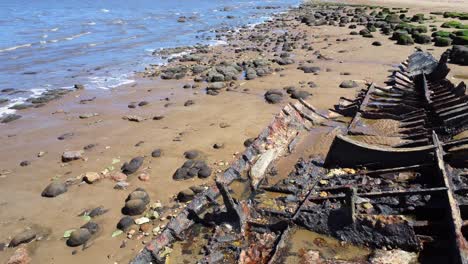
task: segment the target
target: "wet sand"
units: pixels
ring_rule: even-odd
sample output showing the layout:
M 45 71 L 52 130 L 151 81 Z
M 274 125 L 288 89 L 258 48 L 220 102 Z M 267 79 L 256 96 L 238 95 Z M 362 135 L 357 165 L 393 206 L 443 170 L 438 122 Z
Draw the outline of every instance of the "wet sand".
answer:
M 217 170 L 222 170 L 236 158 L 234 154 L 244 149 L 243 142 L 248 138 L 254 137 L 271 121 L 273 117 L 290 99 L 286 99 L 279 104 L 267 104 L 263 96 L 268 89 L 281 89 L 287 86 L 301 87 L 313 94 L 306 101 L 321 110 L 331 109 L 341 96 L 352 98 L 359 88 L 343 89 L 338 87 L 343 80 L 355 80 L 363 89 L 365 82 L 374 82 L 380 85 L 387 79 L 388 70 L 414 51 L 414 46 L 397 46 L 385 36 L 377 33 L 373 39 L 349 35 L 350 29 L 332 26 L 309 27 L 296 21 L 289 21 L 287 30 L 293 33 L 302 32 L 309 37 L 308 41 L 315 50 L 311 51 L 298 49 L 293 51 L 294 64 L 283 66 L 284 70 L 253 80 L 239 80 L 234 82 L 239 88 L 232 91 L 224 91 L 216 96 L 205 95 L 204 84 L 194 89 L 182 89 L 183 84 L 194 82 L 190 77 L 180 80 L 167 80 L 139 78 L 135 84 L 108 91 L 75 91 L 58 100 L 38 109 L 29 109 L 19 112 L 24 117 L 10 124 L 0 125 L 0 172 L 4 172 L 0 179 L 0 242 L 8 243 L 12 236 L 32 225 L 37 225 L 50 233 L 40 241 L 32 242 L 26 245 L 33 263 L 127 263 L 152 236 L 128 240 L 126 248 L 119 248 L 126 235 L 110 237 L 122 215 L 120 211 L 128 194 L 137 187 L 142 187 L 149 193 L 152 202 L 159 200 L 164 205 L 172 205 L 174 195 L 186 188 L 204 183 L 211 183 Z M 87 172 L 99 172 L 112 165 L 118 169 L 125 162 L 137 156 L 145 156 L 145 161 L 139 172 L 148 171 L 151 180 L 145 182 L 138 180 L 138 172 L 128 178 L 130 185 L 127 190 L 114 190 L 115 181 L 104 179 L 93 184 L 72 185 L 66 193 L 54 198 L 44 198 L 40 196 L 43 189 L 54 179 L 64 180 L 78 177 Z M 86 222 L 78 215 L 84 210 L 99 206 L 109 209 L 107 213 L 94 219 L 102 229 L 86 250 L 67 247 L 63 238 L 64 231 L 81 226 Z M 214 172 L 208 179 L 195 179 L 183 181 L 173 181 L 172 174 L 185 160 L 182 153 L 193 148 L 202 151 Z M 258 53 L 245 52 L 238 59 L 233 46 L 218 46 L 211 49 L 207 56 L 217 55 L 216 60 L 245 60 L 259 57 Z M 98 144 L 84 153 L 85 159 L 62 164 L 61 156 L 64 151 L 81 149 L 88 144 Z M 428 10 L 429 4 L 431 11 L 445 10 L 453 4 L 417 1 L 417 7 L 413 2 L 410 14 Z M 296 67 L 308 60 L 314 60 L 311 64 L 322 69 L 318 75 L 304 73 Z M 430 45 L 420 45 L 425 50 L 429 48 L 436 58 L 447 49 Z M 0 262 L 6 262 L 16 249 L 9 248 L 0 252 Z M 451 65 L 451 76 L 466 74 L 466 67 Z M 148 119 L 141 122 L 130 122 L 121 118 L 127 115 L 137 115 Z M 130 102 L 149 101 L 148 105 L 131 109 L 127 107 Z M 159 158 L 151 158 L 151 151 L 160 147 L 164 154 Z M 332 60 L 318 60 L 313 51 L 317 51 Z M 74 134 L 70 139 L 57 140 L 60 135 L 70 132 Z M 97 113 L 100 115 L 84 119 L 78 118 L 84 113 Z M 94 101 L 82 105 L 78 101 L 94 97 Z M 224 143 L 224 149 L 213 149 L 214 143 Z M 18 164 L 26 159 L 32 163 L 23 168 Z M 374 41 L 381 41 L 384 45 L 379 47 L 370 45 Z M 309 80 L 317 84 L 316 88 L 306 87 Z M 183 106 L 188 99 L 194 100 L 195 105 Z M 265 57 L 272 59 L 274 52 L 265 52 Z M 164 115 L 163 120 L 152 120 L 156 115 Z M 407 2 L 391 2 L 396 5 L 404 6 Z M 229 127 L 221 128 L 220 123 L 228 123 Z M 44 156 L 37 157 L 39 152 L 46 152 Z M 120 160 L 116 164 L 112 164 L 113 159 Z M 218 166 L 220 161 L 229 163 Z M 365 1 L 372 4 L 377 1 Z M 339 74 L 346 72 L 351 75 Z

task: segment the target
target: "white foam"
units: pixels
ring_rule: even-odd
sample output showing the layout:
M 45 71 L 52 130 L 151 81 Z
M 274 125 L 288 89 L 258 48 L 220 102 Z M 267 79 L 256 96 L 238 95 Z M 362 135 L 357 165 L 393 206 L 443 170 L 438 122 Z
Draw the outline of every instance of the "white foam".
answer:
M 30 43 L 26 44 L 25 44 L 11 47 L 3 49 L 0 49 L 0 53 L 3 52 L 11 51 L 21 48 L 31 47 L 33 45 Z
M 100 11 L 104 13 L 108 13 L 111 11 L 107 9 L 101 9 Z
M 111 77 L 97 76 L 89 77 L 90 83 L 93 88 L 107 90 L 112 89 L 117 87 L 135 82 L 135 80 L 131 79 L 130 80 L 128 74 L 124 74 L 118 77 Z
M 69 37 L 64 38 L 63 40 L 72 40 L 80 37 L 86 35 L 91 34 L 91 32 L 83 32 L 85 33 L 76 34 L 78 35 L 73 35 Z
M 59 28 L 58 27 L 50 29 L 51 32 L 55 32 L 59 30 Z

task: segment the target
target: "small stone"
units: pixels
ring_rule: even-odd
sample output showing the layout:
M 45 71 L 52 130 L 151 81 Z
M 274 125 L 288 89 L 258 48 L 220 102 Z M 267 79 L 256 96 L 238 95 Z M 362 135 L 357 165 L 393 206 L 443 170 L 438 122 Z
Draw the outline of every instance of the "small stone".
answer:
M 66 243 L 68 246 L 73 247 L 74 247 L 82 245 L 88 241 L 91 237 L 91 233 L 88 229 L 84 228 L 80 228 L 80 229 L 73 231 L 70 236 Z
M 83 180 L 89 184 L 91 184 L 101 179 L 101 175 L 99 173 L 95 172 L 86 172 L 83 177 Z
M 42 151 L 38 153 L 37 156 L 38 157 L 42 157 L 47 153 Z
M 138 178 L 140 181 L 144 181 L 145 182 L 150 180 L 150 175 L 147 173 L 141 173 L 138 177 Z
M 113 180 L 117 182 L 121 182 L 126 181 L 128 176 L 125 174 L 121 172 L 117 171 L 113 171 L 112 173 L 111 171 L 110 178 Z
M 150 232 L 151 228 L 152 230 L 152 225 L 149 223 L 145 223 L 140 225 L 140 229 L 141 231 L 146 233 Z
M 281 102 L 283 98 L 283 94 L 281 91 L 274 89 L 269 89 L 264 95 L 265 100 L 269 103 L 272 104 L 280 103 Z
M 9 246 L 10 247 L 15 247 L 21 244 L 30 242 L 35 239 L 37 234 L 36 231 L 35 231 L 31 229 L 28 229 L 14 236 L 12 240 L 10 241 Z
M 23 167 L 29 166 L 31 163 L 31 162 L 26 160 L 21 162 L 20 161 L 20 166 Z
M 219 125 L 220 128 L 226 128 L 231 126 L 229 124 L 225 122 L 221 122 Z
M 128 230 L 131 226 L 135 224 L 135 222 L 133 218 L 129 216 L 125 216 L 121 218 L 117 225 L 117 229 L 124 231 L 124 232 Z
M 338 86 L 341 88 L 354 88 L 358 87 L 358 85 L 355 81 L 351 80 L 346 80 L 348 81 L 344 81 Z
M 84 85 L 80 84 L 75 84 L 74 87 L 74 89 L 79 90 L 83 90 L 85 88 Z
M 192 100 L 187 100 L 184 104 L 185 107 L 190 106 L 196 103 Z
M 367 210 L 368 209 L 374 208 L 372 207 L 374 206 L 370 203 L 364 203 L 363 202 L 362 207 Z
M 69 162 L 75 160 L 82 159 L 83 151 L 84 150 L 79 150 L 77 151 L 67 151 L 62 154 L 62 162 Z
M 69 133 L 65 133 L 61 135 L 56 139 L 60 140 L 64 140 L 72 138 L 74 135 L 74 133 L 70 132 Z
M 160 149 L 155 149 L 151 154 L 152 157 L 156 158 L 161 157 L 162 153 L 162 150 Z
M 93 234 L 97 233 L 100 229 L 98 224 L 94 222 L 90 221 L 88 222 L 82 226 L 80 227 L 86 229 L 92 234 Z
M 128 182 L 124 181 L 119 181 L 114 187 L 114 189 L 119 190 L 123 190 L 127 189 L 130 184 Z
M 153 120 L 161 120 L 165 117 L 164 116 L 158 115 L 156 116 L 155 117 L 154 115 Z
M 135 219 L 135 223 L 138 225 L 143 225 L 141 224 L 149 223 L 150 221 L 150 219 L 146 217 L 140 217 L 142 218 Z
M 66 192 L 67 192 L 67 185 L 64 183 L 56 181 L 55 181 L 51 183 L 43 190 L 43 191 L 41 195 L 44 197 L 55 197 Z
M 213 148 L 217 149 L 221 149 L 224 148 L 224 143 L 215 143 L 213 146 Z
M 185 152 L 184 153 L 184 157 L 187 159 L 194 159 L 198 157 L 199 155 L 199 151 L 195 150 L 190 150 Z
M 371 44 L 374 46 L 382 46 L 382 43 L 379 41 L 375 41 Z
M 182 202 L 187 202 L 193 199 L 195 195 L 195 193 L 190 189 L 185 189 L 187 190 L 180 191 L 177 196 L 177 201 Z
M 150 103 L 147 101 L 142 101 L 138 103 L 138 106 L 142 107 L 147 105 Z
M 127 115 L 129 116 L 124 116 L 123 119 L 126 120 L 134 122 L 141 122 L 145 120 L 144 118 L 139 116 L 133 115 Z

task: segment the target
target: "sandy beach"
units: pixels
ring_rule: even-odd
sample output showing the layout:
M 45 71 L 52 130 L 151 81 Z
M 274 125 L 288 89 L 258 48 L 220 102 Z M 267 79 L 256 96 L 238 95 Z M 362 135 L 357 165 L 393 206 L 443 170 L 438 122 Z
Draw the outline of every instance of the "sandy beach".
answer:
M 398 45 L 386 35 L 375 31 L 373 39 L 349 33 L 365 28 L 359 24 L 356 29 L 331 25 L 309 26 L 294 19 L 295 11 L 278 16 L 266 23 L 232 32 L 219 32 L 227 37 L 227 44 L 204 48 L 197 61 L 181 61 L 177 59 L 162 67 L 148 67 L 147 71 L 137 74 L 135 83 L 107 91 L 82 89 L 73 91 L 41 107 L 17 111 L 23 118 L 0 126 L 0 262 L 6 264 L 17 248 L 5 247 L 15 235 L 28 228 L 35 229 L 36 240 L 24 245 L 33 263 L 128 263 L 153 237 L 153 228 L 164 224 L 181 209 L 175 198 L 179 192 L 193 186 L 213 183 L 215 175 L 225 170 L 245 148 L 244 143 L 248 138 L 255 138 L 285 105 L 296 100 L 290 97 L 283 88 L 292 86 L 311 95 L 303 99 L 324 113 L 335 105 L 341 97 L 353 98 L 357 91 L 372 82 L 384 86 L 390 69 L 412 53 L 416 46 L 438 58 L 449 47 L 437 47 L 432 44 Z M 270 72 L 250 80 L 243 77 L 223 82 L 228 88 L 216 89 L 216 95 L 208 95 L 205 90 L 213 83 L 193 81 L 198 75 L 188 73 L 179 79 L 160 79 L 164 71 L 171 67 L 201 65 L 208 67 L 226 62 L 233 63 L 251 62 L 258 59 L 267 60 Z M 112 238 L 118 222 L 123 216 L 121 210 L 129 193 L 139 187 L 144 188 L 151 198 L 151 203 L 160 202 L 165 209 L 161 219 L 155 222 L 146 236 L 136 234 L 129 239 L 126 233 Z M 406 16 L 422 13 L 429 17 L 429 12 L 460 11 L 468 12 L 468 1 L 387 1 L 349 0 L 349 4 L 364 4 L 403 8 L 410 7 Z M 83 212 L 101 206 L 108 212 L 92 219 L 101 227 L 84 249 L 67 247 L 63 232 L 83 226 L 89 219 L 79 216 Z M 197 149 L 201 158 L 212 170 L 208 178 L 194 178 L 178 181 L 173 180 L 174 173 L 186 160 L 184 152 Z M 143 164 L 126 179 L 128 186 L 122 190 L 114 189 L 117 182 L 110 178 L 122 165 L 136 157 L 144 157 Z M 68 191 L 54 198 L 41 197 L 41 193 L 52 181 L 69 182 Z M 450 64 L 451 71 L 448 78 L 454 82 L 467 81 L 468 71 L 466 66 Z M 270 89 L 283 90 L 283 96 L 279 103 L 268 103 L 263 95 Z M 83 151 L 77 160 L 62 163 L 62 154 L 67 151 Z M 273 62 L 284 52 L 289 53 L 290 63 L 283 65 Z M 424 24 L 438 26 L 450 19 L 437 16 Z M 91 173 L 102 173 L 97 180 L 88 183 L 81 179 Z M 359 87 L 340 88 L 341 82 L 354 80 Z M 285 50 L 282 42 L 278 41 L 281 35 L 294 47 Z M 320 67 L 310 73 L 300 70 L 301 66 Z M 161 149 L 161 157 L 152 157 L 152 152 Z M 236 74 L 245 75 L 245 68 Z M 371 44 L 380 41 L 381 47 Z M 162 73 L 153 77 L 154 72 Z

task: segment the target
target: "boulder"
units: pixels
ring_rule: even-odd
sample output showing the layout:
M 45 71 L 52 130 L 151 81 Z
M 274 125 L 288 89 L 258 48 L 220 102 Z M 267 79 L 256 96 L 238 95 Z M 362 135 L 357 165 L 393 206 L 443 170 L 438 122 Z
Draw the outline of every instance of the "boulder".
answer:
M 468 64 L 468 47 L 459 45 L 454 45 L 450 51 L 449 58 L 450 56 L 450 60 L 452 63 L 456 63 L 458 64 L 467 66 Z
M 23 116 L 15 114 L 14 114 L 8 114 L 0 118 L 0 123 L 9 123 L 19 119 Z
M 117 229 L 124 231 L 124 232 L 128 230 L 131 226 L 135 224 L 134 219 L 132 217 L 128 216 L 123 216 L 117 224 Z
M 283 94 L 281 91 L 274 89 L 270 89 L 272 90 L 268 90 L 264 95 L 264 97 L 267 102 L 271 104 L 275 104 L 281 102 L 283 98 Z
M 139 215 L 143 213 L 146 209 L 146 204 L 143 200 L 139 199 L 134 199 L 126 202 L 124 208 L 122 209 L 122 213 L 126 215 L 134 216 L 135 215 Z
M 355 81 L 351 80 L 345 80 L 347 81 L 343 81 L 339 86 L 341 88 L 355 88 L 359 86 Z

